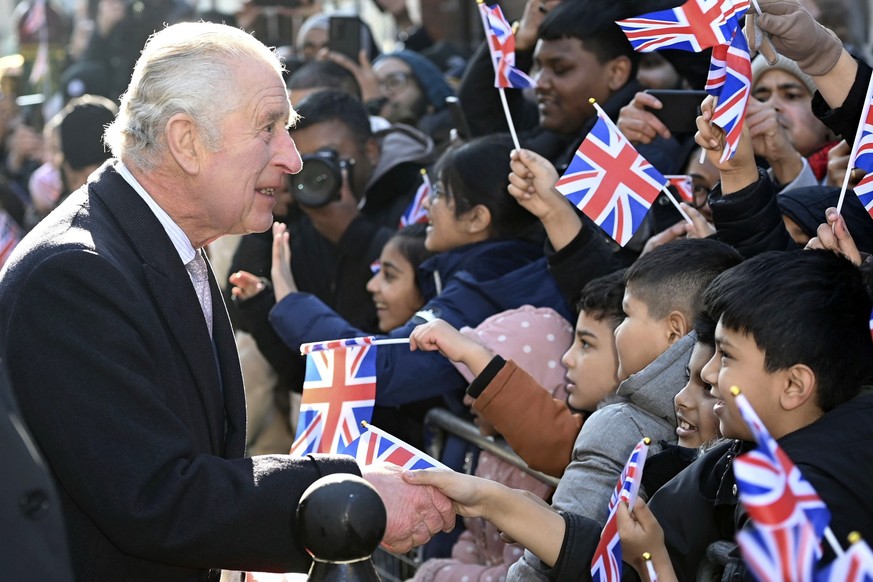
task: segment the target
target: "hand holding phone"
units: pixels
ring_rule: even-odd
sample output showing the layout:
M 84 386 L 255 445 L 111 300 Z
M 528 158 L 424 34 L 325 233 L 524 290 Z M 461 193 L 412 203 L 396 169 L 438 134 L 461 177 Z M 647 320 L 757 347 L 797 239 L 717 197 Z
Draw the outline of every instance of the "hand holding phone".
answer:
M 696 119 L 700 114 L 700 104 L 707 95 L 706 91 L 686 90 L 660 90 L 648 89 L 644 92 L 657 98 L 662 104 L 662 109 L 645 108 L 662 122 L 669 131 L 674 134 L 685 134 L 697 132 Z
M 363 47 L 361 36 L 362 22 L 358 16 L 331 16 L 329 19 L 329 31 L 328 50 L 342 54 L 357 64 L 359 58 L 359 54 Z

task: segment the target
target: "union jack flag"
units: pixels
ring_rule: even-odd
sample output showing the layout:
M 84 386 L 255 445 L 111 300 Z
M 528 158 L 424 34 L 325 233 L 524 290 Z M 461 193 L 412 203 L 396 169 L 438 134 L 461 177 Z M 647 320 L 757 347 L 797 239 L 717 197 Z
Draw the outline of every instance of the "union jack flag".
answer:
M 873 107 L 871 103 L 873 96 L 868 95 L 865 114 L 862 120 L 860 129 L 861 133 L 854 161 L 849 167 L 863 169 L 867 173 L 854 188 L 855 193 L 870 215 L 873 216 Z
M 376 345 L 353 345 L 334 349 L 324 349 L 307 354 L 306 367 L 301 405 L 296 436 L 290 452 L 291 456 L 301 456 L 311 453 L 332 453 L 349 444 L 360 435 L 360 421 L 370 421 L 374 405 L 376 388 Z
M 803 519 L 788 525 L 773 529 L 754 527 L 748 527 L 737 533 L 737 540 L 745 562 L 757 579 L 761 582 L 805 582 L 813 580 L 813 566 L 818 543 L 811 524 Z
M 713 113 L 712 123 L 723 129 L 725 133 L 725 146 L 721 160 L 725 161 L 733 156 L 738 145 L 744 121 L 751 85 L 751 64 L 747 41 L 741 29 L 737 29 L 729 45 L 722 45 L 713 47 L 709 74 L 706 86 L 707 92 L 717 97 L 718 101 Z
M 637 497 L 650 439 L 644 438 L 634 447 L 624 468 L 619 478 L 608 505 L 608 517 L 591 564 L 591 573 L 593 582 L 617 582 L 621 580 L 622 566 L 622 555 L 620 538 L 618 534 L 616 512 L 619 501 L 624 500 L 631 509 Z
M 640 225 L 659 192 L 667 185 L 667 179 L 638 153 L 599 106 L 596 105 L 598 120 L 578 149 L 565 173 L 557 182 L 555 186 L 569 201 L 581 210 L 622 246 L 628 242 Z
M 5 210 L 0 209 L 0 268 L 4 265 L 9 256 L 20 241 L 21 237 L 21 230 L 16 223 Z
M 677 8 L 652 12 L 617 22 L 637 52 L 649 52 L 666 48 L 697 52 L 722 44 L 728 44 L 742 17 L 750 4 L 749 0 L 689 0 Z
M 367 430 L 347 446 L 340 449 L 338 453 L 352 455 L 361 467 L 377 463 L 386 462 L 394 464 L 406 469 L 449 468 L 423 452 L 388 433 L 372 425 L 366 424 Z
M 743 393 L 738 393 L 735 398 L 738 409 L 753 433 L 758 444 L 758 448 L 735 459 L 734 468 L 741 499 L 749 514 L 758 524 L 770 527 L 776 527 L 790 520 L 796 509 L 802 510 L 804 517 L 812 524 L 817 540 L 821 538 L 830 521 L 830 512 L 810 483 L 803 477 L 800 471 L 768 431 Z
M 668 181 L 669 185 L 674 187 L 679 195 L 680 199 L 685 202 L 693 205 L 695 202 L 693 181 L 690 175 L 665 175 L 665 177 Z
M 859 535 L 857 537 L 847 551 L 838 557 L 829 565 L 816 574 L 816 580 L 820 582 L 873 582 L 873 552 L 869 546 Z M 851 533 L 850 539 L 856 535 Z
M 432 186 L 426 172 L 422 169 L 422 184 L 418 189 L 409 205 L 400 218 L 399 227 L 401 229 L 412 224 L 428 222 L 428 212 L 425 206 L 425 202 L 430 195 L 432 190 Z
M 502 88 L 515 88 L 520 89 L 536 87 L 536 82 L 526 74 L 515 67 L 515 38 L 511 27 L 498 4 L 489 7 L 483 2 L 479 2 L 479 9 L 495 72 L 495 87 Z

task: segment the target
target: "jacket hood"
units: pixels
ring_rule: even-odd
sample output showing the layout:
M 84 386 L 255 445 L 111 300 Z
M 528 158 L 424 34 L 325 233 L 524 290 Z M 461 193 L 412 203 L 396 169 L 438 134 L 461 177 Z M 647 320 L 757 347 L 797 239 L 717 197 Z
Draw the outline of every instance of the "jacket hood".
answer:
M 403 163 L 414 162 L 424 166 L 433 162 L 435 155 L 434 142 L 429 136 L 415 128 L 404 124 L 394 124 L 388 128 L 375 133 L 375 137 L 380 141 L 380 159 L 365 187 L 366 192 L 390 171 Z
M 626 398 L 644 410 L 670 423 L 675 423 L 674 396 L 680 391 L 687 381 L 685 370 L 691 355 L 691 351 L 696 341 L 696 333 L 692 331 L 674 344 L 641 371 L 632 375 L 620 384 L 617 392 L 619 396 Z

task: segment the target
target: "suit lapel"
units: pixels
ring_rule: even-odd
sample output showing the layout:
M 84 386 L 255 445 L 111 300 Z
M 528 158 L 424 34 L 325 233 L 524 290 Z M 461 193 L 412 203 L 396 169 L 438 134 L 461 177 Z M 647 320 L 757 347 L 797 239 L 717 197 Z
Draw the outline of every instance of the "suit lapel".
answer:
M 241 423 L 243 436 L 245 431 L 244 403 L 242 421 L 235 418 L 225 419 L 225 405 L 219 373 L 221 367 L 227 391 L 243 390 L 238 361 L 230 357 L 231 352 L 235 353 L 235 347 L 228 345 L 222 330 L 222 347 L 214 349 L 195 290 L 176 250 L 160 223 L 142 199 L 110 165 L 104 165 L 100 180 L 91 184 L 90 189 L 111 211 L 141 258 L 144 278 L 168 328 L 176 340 L 196 385 L 207 421 L 211 450 L 216 454 L 224 453 L 225 426 L 234 427 L 235 433 Z M 227 315 L 223 303 L 216 303 L 213 289 L 213 305 L 220 305 L 223 309 L 213 309 L 214 319 L 226 319 Z M 219 352 L 220 365 L 216 366 L 216 351 Z M 210 276 L 211 286 L 215 286 L 214 277 Z M 233 417 L 239 415 L 235 405 Z M 214 317 L 217 311 L 221 317 Z

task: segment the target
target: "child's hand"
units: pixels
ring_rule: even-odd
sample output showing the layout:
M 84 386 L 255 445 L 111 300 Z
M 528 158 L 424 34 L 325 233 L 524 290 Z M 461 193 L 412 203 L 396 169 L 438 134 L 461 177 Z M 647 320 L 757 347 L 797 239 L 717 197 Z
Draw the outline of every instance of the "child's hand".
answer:
M 843 217 L 837 213 L 835 208 L 827 208 L 826 213 L 826 223 L 819 225 L 816 236 L 807 243 L 805 249 L 826 249 L 845 257 L 856 265 L 860 265 L 863 259 L 848 229 Z
M 238 300 L 246 300 L 250 299 L 263 291 L 266 287 L 264 280 L 246 271 L 239 271 L 229 276 L 229 283 L 233 286 L 231 290 L 232 296 Z
M 452 500 L 455 512 L 464 517 L 483 517 L 487 519 L 486 505 L 489 491 L 497 485 L 493 482 L 474 476 L 441 469 L 426 469 L 413 471 L 404 471 L 403 478 L 408 483 L 418 485 L 430 485 Z
M 437 319 L 416 327 L 410 335 L 410 347 L 412 351 L 419 349 L 423 351 L 433 351 L 437 350 L 445 357 L 454 362 L 463 362 L 470 351 L 477 348 L 484 349 L 481 345 L 468 338 L 442 319 Z
M 629 509 L 627 503 L 623 501 L 619 502 L 616 515 L 618 530 L 622 546 L 622 554 L 628 562 L 633 564 L 642 563 L 642 554 L 648 552 L 653 555 L 664 548 L 664 536 L 662 528 L 643 500 L 639 498 L 635 502 L 633 510 Z
M 724 131 L 711 122 L 717 102 L 713 96 L 707 96 L 701 104 L 701 114 L 696 120 L 698 131 L 695 136 L 695 142 L 706 151 L 706 155 L 710 162 L 719 170 L 723 194 L 728 195 L 736 192 L 758 181 L 758 173 L 748 127 L 745 123 L 734 156 L 722 162 L 721 157 L 726 146 Z
M 289 236 L 286 225 L 276 222 L 272 227 L 273 236 L 271 273 L 276 301 L 279 302 L 290 293 L 297 292 L 297 288 L 291 270 L 291 254 L 289 240 Z

